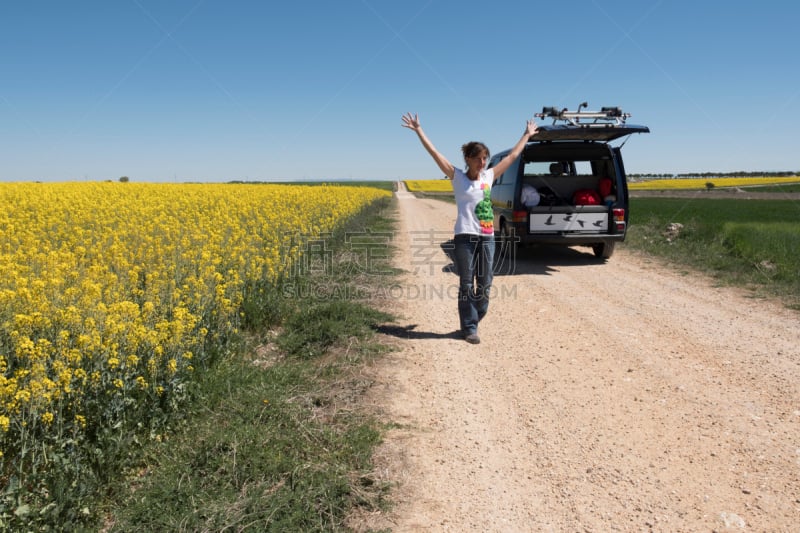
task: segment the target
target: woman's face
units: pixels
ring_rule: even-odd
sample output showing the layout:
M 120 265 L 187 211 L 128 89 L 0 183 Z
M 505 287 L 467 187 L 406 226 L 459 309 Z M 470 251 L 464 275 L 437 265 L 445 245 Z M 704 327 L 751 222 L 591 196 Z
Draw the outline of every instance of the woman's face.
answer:
M 474 156 L 467 158 L 467 163 L 470 170 L 479 171 L 483 170 L 486 166 L 488 162 L 488 153 L 485 151 L 480 151 Z

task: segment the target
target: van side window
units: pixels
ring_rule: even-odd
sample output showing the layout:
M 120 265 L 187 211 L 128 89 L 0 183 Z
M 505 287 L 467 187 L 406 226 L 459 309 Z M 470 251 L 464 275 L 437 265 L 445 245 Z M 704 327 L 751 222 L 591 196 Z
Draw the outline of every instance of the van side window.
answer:
M 586 175 L 590 176 L 594 174 L 592 166 L 592 162 L 588 161 L 575 161 L 575 171 L 576 175 Z
M 495 156 L 495 157 L 491 159 L 489 165 L 488 163 L 488 168 L 491 168 L 495 166 L 502 158 L 498 156 Z M 505 174 L 503 174 L 499 176 L 496 176 L 495 185 L 498 185 L 502 183 L 503 178 Z
M 531 162 L 527 162 L 525 163 L 523 172 L 524 176 L 551 176 L 551 164 L 554 162 L 546 161 L 548 162 L 538 161 L 533 161 Z

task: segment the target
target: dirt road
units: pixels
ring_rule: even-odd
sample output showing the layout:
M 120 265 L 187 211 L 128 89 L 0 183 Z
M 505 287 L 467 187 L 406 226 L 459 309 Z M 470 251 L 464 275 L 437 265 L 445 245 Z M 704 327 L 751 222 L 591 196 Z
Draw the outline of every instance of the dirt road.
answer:
M 481 324 L 481 345 L 471 345 L 453 335 L 458 326 L 455 295 L 456 277 L 439 245 L 450 237 L 456 208 L 448 202 L 418 199 L 398 191 L 400 221 L 398 266 L 409 272 L 392 292 L 392 309 L 403 318 L 385 332 L 400 348 L 381 365 L 371 401 L 395 426 L 377 455 L 382 480 L 397 483 L 392 512 L 364 518 L 359 527 L 403 531 L 491 532 L 584 531 L 799 531 L 800 519 L 800 314 L 766 302 L 749 299 L 738 290 L 714 287 L 709 280 L 676 271 L 622 249 L 605 265 L 578 249 L 519 255 L 514 274 L 497 276 L 490 312 Z

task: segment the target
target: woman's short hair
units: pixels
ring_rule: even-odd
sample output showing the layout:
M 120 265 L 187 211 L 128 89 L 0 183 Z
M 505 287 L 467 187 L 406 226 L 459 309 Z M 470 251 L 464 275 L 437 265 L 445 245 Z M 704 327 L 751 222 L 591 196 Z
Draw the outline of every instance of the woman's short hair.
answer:
M 484 143 L 480 142 L 473 141 L 462 145 L 462 152 L 465 159 L 475 157 L 479 155 L 485 151 L 487 158 L 490 157 L 490 152 L 488 148 Z

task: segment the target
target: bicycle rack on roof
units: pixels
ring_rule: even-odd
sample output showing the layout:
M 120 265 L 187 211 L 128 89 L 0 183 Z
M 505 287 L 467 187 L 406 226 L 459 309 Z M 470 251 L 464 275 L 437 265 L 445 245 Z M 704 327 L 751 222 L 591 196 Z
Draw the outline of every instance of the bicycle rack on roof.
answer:
M 624 125 L 626 120 L 631 114 L 623 112 L 620 107 L 602 107 L 600 111 L 580 111 L 588 105 L 585 101 L 578 106 L 578 111 L 570 111 L 566 108 L 560 109 L 556 107 L 544 107 L 541 113 L 534 114 L 539 118 L 552 118 L 554 126 L 559 121 L 566 122 L 572 126 L 589 128 L 590 127 L 608 127 Z

